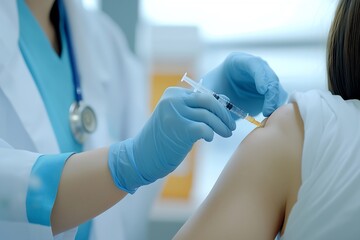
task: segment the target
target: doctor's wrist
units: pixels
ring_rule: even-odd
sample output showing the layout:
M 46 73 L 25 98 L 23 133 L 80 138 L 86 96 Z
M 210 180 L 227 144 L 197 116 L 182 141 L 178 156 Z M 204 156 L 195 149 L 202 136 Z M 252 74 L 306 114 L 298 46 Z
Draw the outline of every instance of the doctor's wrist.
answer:
M 115 185 L 121 190 L 131 194 L 134 194 L 138 188 L 144 185 L 151 183 L 151 181 L 146 180 L 140 173 L 134 157 L 134 140 L 131 138 L 124 141 L 115 143 L 111 145 L 109 149 L 108 162 L 109 169 Z

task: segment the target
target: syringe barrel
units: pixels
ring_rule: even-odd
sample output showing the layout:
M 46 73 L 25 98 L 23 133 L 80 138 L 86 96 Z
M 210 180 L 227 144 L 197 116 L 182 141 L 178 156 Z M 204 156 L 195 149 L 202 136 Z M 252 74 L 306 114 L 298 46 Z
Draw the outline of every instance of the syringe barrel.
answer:
M 214 93 L 212 95 L 227 109 L 242 119 L 246 118 L 249 115 L 243 111 L 239 108 L 237 107 L 228 100 L 221 96 L 221 95 Z
M 235 106 L 231 109 L 230 110 L 230 111 L 242 119 L 246 119 L 244 118 L 248 117 L 248 114 L 246 113 L 242 110 Z

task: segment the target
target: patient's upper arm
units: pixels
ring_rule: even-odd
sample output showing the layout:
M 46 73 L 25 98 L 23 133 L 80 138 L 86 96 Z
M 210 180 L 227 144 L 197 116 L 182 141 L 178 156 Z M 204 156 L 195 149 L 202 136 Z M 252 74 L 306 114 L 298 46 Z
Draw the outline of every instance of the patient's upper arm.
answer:
M 243 140 L 229 161 L 209 195 L 196 213 L 187 222 L 175 237 L 175 239 L 273 239 L 281 229 L 297 194 L 300 175 L 301 156 L 303 139 L 303 129 L 302 122 L 295 104 L 288 104 L 275 112 L 268 120 L 263 128 L 257 128 Z

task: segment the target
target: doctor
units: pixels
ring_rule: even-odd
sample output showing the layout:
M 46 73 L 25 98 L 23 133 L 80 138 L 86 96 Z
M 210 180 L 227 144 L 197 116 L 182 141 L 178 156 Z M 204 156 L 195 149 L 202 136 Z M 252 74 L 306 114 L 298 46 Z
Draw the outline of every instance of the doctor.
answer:
M 166 90 L 152 115 L 141 130 L 139 127 L 146 115 L 146 83 L 137 62 L 127 49 L 123 36 L 111 21 L 100 12 L 89 12 L 84 10 L 79 0 L 58 1 L 18 0 L 0 2 L 0 206 L 0 239 L 64 239 L 145 239 L 144 230 L 146 222 L 146 214 L 157 191 L 156 184 L 137 189 L 165 176 L 178 166 L 196 141 L 200 139 L 211 141 L 215 133 L 228 138 L 236 125 L 230 115 L 214 98 L 180 88 L 170 88 Z M 263 110 L 267 116 L 284 101 L 286 96 L 275 75 L 265 62 L 253 56 L 238 53 L 229 56 L 219 67 L 205 76 L 205 82 L 221 93 L 228 94 L 233 101 L 241 102 L 242 107 L 254 114 Z M 137 193 L 125 198 L 127 193 Z

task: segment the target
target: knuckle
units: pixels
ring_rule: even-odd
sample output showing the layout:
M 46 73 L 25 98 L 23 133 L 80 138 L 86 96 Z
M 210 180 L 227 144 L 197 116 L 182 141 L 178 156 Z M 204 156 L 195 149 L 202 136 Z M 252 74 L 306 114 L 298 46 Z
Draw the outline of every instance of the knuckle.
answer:
M 163 111 L 165 109 L 169 108 L 169 105 L 170 107 L 172 101 L 171 98 L 162 98 L 157 104 L 157 109 L 160 109 L 158 110 Z
M 179 87 L 169 87 L 167 88 L 166 88 L 162 96 L 162 99 L 173 98 L 178 97 L 181 93 L 182 92 L 183 92 L 181 88 Z
M 171 93 L 176 92 L 176 87 L 169 87 L 165 89 L 164 93 L 167 94 L 173 94 Z

